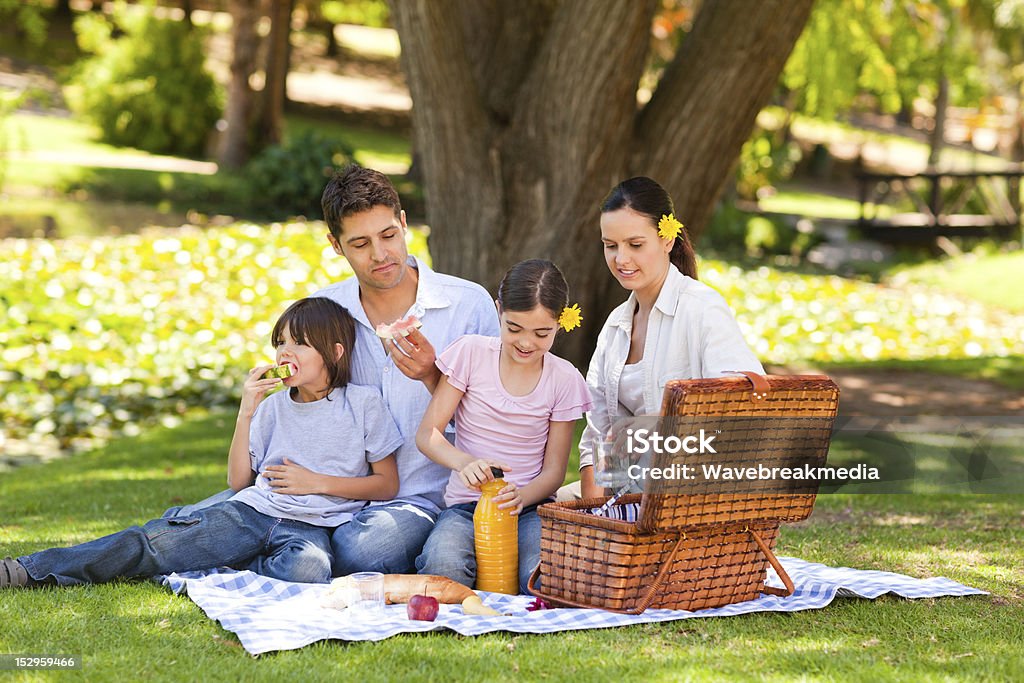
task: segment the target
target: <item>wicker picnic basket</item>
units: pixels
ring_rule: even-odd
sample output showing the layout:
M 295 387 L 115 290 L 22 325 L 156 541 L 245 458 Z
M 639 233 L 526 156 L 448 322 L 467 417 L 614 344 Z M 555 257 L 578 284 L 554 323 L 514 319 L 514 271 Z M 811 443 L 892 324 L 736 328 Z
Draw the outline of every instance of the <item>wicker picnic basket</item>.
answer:
M 636 614 L 650 608 L 697 610 L 754 599 L 761 593 L 790 595 L 794 586 L 772 551 L 782 522 L 799 521 L 810 515 L 817 492 L 817 482 L 768 480 L 755 485 L 705 481 L 686 487 L 664 482 L 645 482 L 644 493 L 624 496 L 618 502 L 624 507 L 640 505 L 635 522 L 592 514 L 605 498 L 545 504 L 538 508 L 541 524 L 541 562 L 530 581 L 530 590 L 554 605 L 591 607 Z M 733 465 L 759 463 L 767 467 L 824 466 L 838 403 L 838 386 L 826 376 L 764 376 L 743 372 L 744 377 L 670 381 L 665 389 L 661 422 L 664 433 L 691 434 L 700 425 L 721 426 L 719 433 L 730 437 L 725 458 Z M 766 566 L 772 565 L 786 589 L 765 586 Z M 671 465 L 664 455 L 654 465 Z M 698 455 L 685 462 L 715 456 Z

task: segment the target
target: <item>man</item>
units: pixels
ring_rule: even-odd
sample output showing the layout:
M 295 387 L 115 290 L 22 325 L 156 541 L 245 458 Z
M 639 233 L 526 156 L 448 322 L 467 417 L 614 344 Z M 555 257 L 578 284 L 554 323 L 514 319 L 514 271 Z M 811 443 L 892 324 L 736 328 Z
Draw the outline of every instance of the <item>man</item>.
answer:
M 352 383 L 378 388 L 398 427 L 404 443 L 397 452 L 400 488 L 397 497 L 388 503 L 369 505 L 333 533 L 334 575 L 364 571 L 415 573 L 414 563 L 440 511 L 450 471 L 428 459 L 415 446 L 415 435 L 441 373 L 434 363 L 436 353 L 464 334 L 499 335 L 498 320 L 493 300 L 481 285 L 435 272 L 418 259 L 409 256 L 405 240 L 408 225 L 396 190 L 384 173 L 353 165 L 330 179 L 322 195 L 323 212 L 329 228 L 328 239 L 335 252 L 348 260 L 355 276 L 313 294 L 333 299 L 349 310 L 356 321 L 356 342 L 352 357 Z M 416 315 L 423 327 L 395 340 L 383 340 L 376 335 L 376 325 Z M 230 498 L 233 492 L 228 490 L 196 504 L 168 510 L 163 516 L 187 516 L 190 512 Z M 275 476 L 279 491 L 286 494 L 289 478 L 303 476 L 297 465 Z
M 323 212 L 330 231 L 328 239 L 336 253 L 346 257 L 356 276 L 315 293 L 335 300 L 349 310 L 357 322 L 356 349 L 353 355 L 353 383 L 378 387 L 405 441 L 397 454 L 400 488 L 396 499 L 386 504 L 372 504 L 334 532 L 335 574 L 343 575 L 358 571 L 379 571 L 387 573 L 415 573 L 414 562 L 432 528 L 440 508 L 450 471 L 425 457 L 415 446 L 416 433 L 441 373 L 435 364 L 436 354 L 465 333 L 498 336 L 498 321 L 492 298 L 481 285 L 435 272 L 408 252 L 405 239 L 407 225 L 397 192 L 385 174 L 353 165 L 329 181 L 322 196 Z M 414 314 L 422 323 L 422 328 L 388 342 L 380 339 L 375 332 L 377 324 L 388 324 Z

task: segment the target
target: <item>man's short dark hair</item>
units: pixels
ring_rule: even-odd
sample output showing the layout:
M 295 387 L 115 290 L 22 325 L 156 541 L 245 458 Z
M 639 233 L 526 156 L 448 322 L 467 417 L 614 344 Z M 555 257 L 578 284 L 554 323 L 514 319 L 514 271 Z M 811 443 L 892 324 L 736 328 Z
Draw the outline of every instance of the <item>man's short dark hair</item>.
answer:
M 342 220 L 346 217 L 372 209 L 377 206 L 385 206 L 392 210 L 396 218 L 400 217 L 401 207 L 397 191 L 387 176 L 378 171 L 353 164 L 333 176 L 328 182 L 323 192 L 321 201 L 324 218 L 334 239 L 340 239 L 342 231 Z

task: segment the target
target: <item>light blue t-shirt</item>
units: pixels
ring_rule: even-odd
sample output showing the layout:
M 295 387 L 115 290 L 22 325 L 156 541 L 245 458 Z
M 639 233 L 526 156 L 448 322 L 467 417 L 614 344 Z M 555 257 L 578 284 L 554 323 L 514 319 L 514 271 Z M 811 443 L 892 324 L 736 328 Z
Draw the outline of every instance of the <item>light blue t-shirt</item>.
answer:
M 250 426 L 250 454 L 252 470 L 258 473 L 255 484 L 235 494 L 232 499 L 244 503 L 268 516 L 296 520 L 323 527 L 336 527 L 351 520 L 354 513 L 363 508 L 367 502 L 326 495 L 290 495 L 275 493 L 263 473 L 267 466 L 283 464 L 285 458 L 316 473 L 344 477 L 360 477 L 370 474 L 369 463 L 377 462 L 400 449 L 402 439 L 378 392 L 374 388 L 350 384 L 333 390 L 323 399 L 304 403 L 293 400 L 288 389 L 269 395 L 257 408 Z
M 398 454 L 400 489 L 395 502 L 408 502 L 436 513 L 443 504 L 443 493 L 450 471 L 430 460 L 417 449 L 415 442 L 416 433 L 432 396 L 422 382 L 408 378 L 397 368 L 380 341 L 361 304 L 357 279 L 353 277 L 317 292 L 314 296 L 330 298 L 348 309 L 356 321 L 356 349 L 352 356 L 353 382 L 378 388 L 404 440 Z M 495 337 L 499 335 L 498 319 L 493 299 L 482 286 L 472 282 L 436 272 L 414 257 L 410 257 L 408 263 L 417 269 L 419 275 L 416 301 L 405 315 L 416 315 L 422 323 L 421 331 L 439 354 L 455 340 L 466 334 L 477 334 Z

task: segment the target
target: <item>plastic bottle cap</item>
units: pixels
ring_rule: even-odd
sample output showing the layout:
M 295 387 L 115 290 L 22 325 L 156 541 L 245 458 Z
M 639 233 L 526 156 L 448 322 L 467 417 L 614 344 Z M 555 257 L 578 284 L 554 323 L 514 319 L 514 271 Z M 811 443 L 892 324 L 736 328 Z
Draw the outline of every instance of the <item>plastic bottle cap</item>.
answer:
M 491 471 L 492 476 L 496 479 L 499 479 L 503 477 L 503 471 L 501 468 L 492 466 Z

